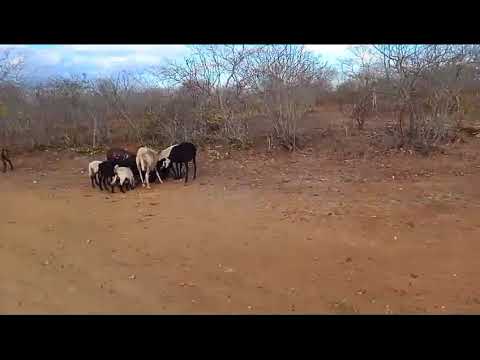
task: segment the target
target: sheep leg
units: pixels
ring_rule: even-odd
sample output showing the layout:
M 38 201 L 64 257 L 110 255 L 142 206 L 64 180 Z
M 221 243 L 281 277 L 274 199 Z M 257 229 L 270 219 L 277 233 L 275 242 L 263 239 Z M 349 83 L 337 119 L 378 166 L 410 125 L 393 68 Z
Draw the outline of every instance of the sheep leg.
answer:
M 182 163 L 177 163 L 179 162 L 175 163 L 176 171 L 175 179 L 178 180 L 182 178 Z
M 179 166 L 180 170 L 179 171 L 179 175 L 180 179 L 182 178 L 183 174 L 183 167 L 184 163 L 180 163 Z M 186 164 L 186 166 L 188 166 L 188 162 L 184 164 Z
M 102 179 L 103 188 L 106 190 L 108 190 L 107 185 L 107 180 L 105 176 L 103 176 Z
M 114 193 L 115 183 L 111 184 L 113 183 L 110 184 L 111 188 L 111 193 Z
M 178 165 L 178 179 L 181 180 L 183 176 L 183 163 L 179 162 L 181 163 L 177 163 Z
M 97 172 L 94 177 L 95 181 L 95 183 L 98 187 L 99 183 L 99 173 Z
M 162 183 L 163 185 L 163 182 L 160 177 L 160 176 L 156 167 L 155 168 L 155 172 L 158 179 L 161 185 Z
M 176 172 L 175 165 L 172 161 L 172 164 L 171 162 L 167 169 L 168 170 L 168 174 L 166 175 L 170 174 L 173 174 L 173 179 L 177 178 L 176 177 Z
M 177 180 L 182 178 L 182 163 L 176 163 L 176 178 Z
M 115 175 L 110 184 L 110 185 L 114 185 L 117 181 L 119 179 L 118 176 L 119 175 Z
M 150 172 L 148 168 L 145 175 L 146 183 L 147 190 L 148 189 L 150 189 L 149 178 Z
M 6 161 L 9 163 L 11 171 L 15 170 L 14 169 L 11 161 L 9 161 L 11 160 L 7 158 Z
M 187 161 L 185 164 L 186 170 L 185 181 L 185 185 L 188 181 L 188 164 Z
M 6 172 L 7 168 L 7 164 L 5 160 L 3 158 L 2 161 L 4 166 L 3 169 L 4 174 Z
M 194 173 L 193 179 L 195 180 L 196 178 L 196 169 L 197 171 L 196 162 L 196 157 L 193 157 Z
M 125 194 L 124 186 L 123 188 L 124 184 L 126 186 L 125 182 L 129 180 L 127 179 L 120 179 L 119 184 L 120 182 L 120 188 L 123 194 L 124 192 Z
M 92 188 L 95 188 L 94 177 L 96 176 L 94 175 L 90 177 L 91 181 Z
M 104 175 L 102 178 L 102 180 L 103 188 L 107 191 L 108 191 L 107 184 L 107 179 Z
M 103 177 L 99 174 L 98 173 L 98 177 L 99 183 L 98 184 L 100 188 L 101 191 L 103 191 L 102 183 L 103 179 Z
M 104 177 L 104 183 L 103 181 L 105 189 L 108 191 L 108 180 L 111 178 L 107 177 Z M 113 188 L 112 189 L 113 191 Z
M 142 175 L 142 169 L 141 169 L 139 161 L 137 161 L 137 168 L 139 172 L 140 177 L 142 184 L 143 187 L 145 187 L 145 183 L 143 178 Z M 148 177 L 147 174 L 146 177 Z

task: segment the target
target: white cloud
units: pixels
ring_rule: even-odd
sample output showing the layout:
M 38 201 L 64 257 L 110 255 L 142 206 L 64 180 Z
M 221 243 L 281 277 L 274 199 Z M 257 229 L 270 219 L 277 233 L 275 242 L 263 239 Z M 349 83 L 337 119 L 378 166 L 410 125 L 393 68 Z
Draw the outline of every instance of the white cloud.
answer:
M 11 48 L 12 49 L 20 48 L 24 48 L 27 46 L 25 45 L 19 45 L 15 44 L 11 45 L 6 45 L 0 44 L 0 49 L 7 49 Z
M 33 78 L 45 78 L 56 75 L 80 73 L 85 73 L 94 76 L 98 75 L 102 76 L 121 70 L 135 70 L 159 64 L 168 59 L 177 58 L 186 55 L 189 51 L 188 47 L 181 45 L 21 45 L 21 51 L 25 56 L 29 75 Z
M 0 49 L 5 48 L 12 48 L 25 55 L 26 62 L 33 77 L 39 77 L 44 78 L 49 76 L 62 74 L 85 73 L 92 75 L 104 75 L 121 70 L 136 70 L 163 63 L 166 59 L 179 59 L 191 52 L 187 45 L 160 45 L 150 44 L 134 45 L 130 44 L 116 45 L 81 45 L 0 45 Z M 332 45 L 312 44 L 305 47 L 310 50 L 320 54 L 329 62 L 335 62 L 338 58 L 347 54 L 348 45 Z
M 126 64 L 130 62 L 128 57 L 112 56 L 108 56 L 106 57 L 102 57 L 92 58 L 90 61 L 86 62 L 95 65 L 104 69 L 108 69 L 122 64 Z
M 304 45 L 307 49 L 320 54 L 331 57 L 336 57 L 340 56 L 345 55 L 348 49 L 351 45 L 325 45 L 317 44 L 315 45 Z
M 71 63 L 77 65 L 91 65 L 98 66 L 104 69 L 116 67 L 120 65 L 125 66 L 147 66 L 156 65 L 168 58 L 172 58 L 184 55 L 189 51 L 187 47 L 183 45 L 65 45 L 61 47 L 66 56 L 70 53 Z
M 187 47 L 183 45 L 64 45 L 62 47 L 64 51 L 79 54 L 87 54 L 97 56 L 112 55 L 112 54 L 131 57 L 134 61 L 134 57 L 139 55 L 144 56 L 159 57 L 163 58 L 168 57 L 180 56 L 187 53 L 189 51 Z
M 136 45 L 138 44 L 130 45 L 120 45 L 114 44 L 108 45 L 64 45 L 63 48 L 68 48 L 75 51 L 86 52 L 110 52 L 114 51 L 131 52 L 140 52 L 163 51 L 171 49 L 182 49 L 186 47 L 183 45 L 154 45 L 156 44 L 148 45 Z
M 135 61 L 137 64 L 154 65 L 158 64 L 163 60 L 157 56 L 153 55 L 145 54 L 140 54 L 135 57 Z
M 59 51 L 51 49 L 38 49 L 36 50 L 31 52 L 28 56 L 29 57 L 36 63 L 40 65 L 45 65 L 49 66 L 52 65 L 56 65 L 62 62 L 63 56 L 63 54 Z

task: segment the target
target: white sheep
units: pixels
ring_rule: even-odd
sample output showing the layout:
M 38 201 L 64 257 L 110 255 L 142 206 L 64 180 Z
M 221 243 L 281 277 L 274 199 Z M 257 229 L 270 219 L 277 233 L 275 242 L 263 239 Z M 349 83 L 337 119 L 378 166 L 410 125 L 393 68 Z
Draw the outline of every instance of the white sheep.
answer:
M 160 183 L 163 183 L 158 172 L 157 167 L 157 163 L 159 159 L 159 155 L 156 151 L 146 147 L 140 147 L 137 152 L 136 161 L 137 167 L 139 171 L 141 180 L 142 182 L 142 186 L 145 187 L 145 181 L 146 179 L 147 188 L 150 189 L 149 180 L 149 176 L 150 172 L 155 171 L 157 177 Z M 145 179 L 143 179 L 142 175 L 142 171 L 145 171 Z
M 88 173 L 91 180 L 92 186 L 94 189 L 95 187 L 95 182 L 98 186 L 99 185 L 98 178 L 97 180 L 97 176 L 99 169 L 99 164 L 103 162 L 101 161 L 93 161 L 89 163 L 88 169 Z
M 127 179 L 128 181 L 128 185 L 127 190 L 128 188 L 133 189 L 135 186 L 135 181 L 133 173 L 131 169 L 127 167 L 120 167 L 119 165 L 115 165 L 114 170 L 115 175 L 111 182 L 112 188 L 113 190 L 113 187 L 117 181 L 118 180 L 119 180 L 120 188 L 122 192 L 126 192 L 123 189 L 123 185 Z

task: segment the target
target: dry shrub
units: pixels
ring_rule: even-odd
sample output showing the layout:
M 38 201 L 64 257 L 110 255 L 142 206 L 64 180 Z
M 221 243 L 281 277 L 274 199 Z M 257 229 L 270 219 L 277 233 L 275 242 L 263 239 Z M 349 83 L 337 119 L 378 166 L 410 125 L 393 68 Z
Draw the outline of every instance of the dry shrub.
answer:
M 457 132 L 454 121 L 449 116 L 434 116 L 430 114 L 425 116 L 421 119 L 417 119 L 417 128 L 414 134 L 405 134 L 403 129 L 397 123 L 389 124 L 385 127 L 383 136 L 375 137 L 374 142 L 380 140 L 384 148 L 389 149 L 408 149 L 413 150 L 423 155 L 427 155 L 438 150 L 440 146 L 453 142 L 457 139 Z

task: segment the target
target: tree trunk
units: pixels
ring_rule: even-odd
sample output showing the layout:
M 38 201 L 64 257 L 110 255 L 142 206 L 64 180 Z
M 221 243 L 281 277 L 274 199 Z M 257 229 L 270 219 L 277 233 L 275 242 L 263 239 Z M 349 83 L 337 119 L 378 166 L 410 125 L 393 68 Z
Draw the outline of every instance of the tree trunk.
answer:
M 97 144 L 97 120 L 96 116 L 94 116 L 93 121 L 93 135 L 92 144 L 93 148 L 96 148 Z
M 409 127 L 409 136 L 412 140 L 414 138 L 416 131 L 416 123 L 415 112 L 412 106 L 410 106 Z

